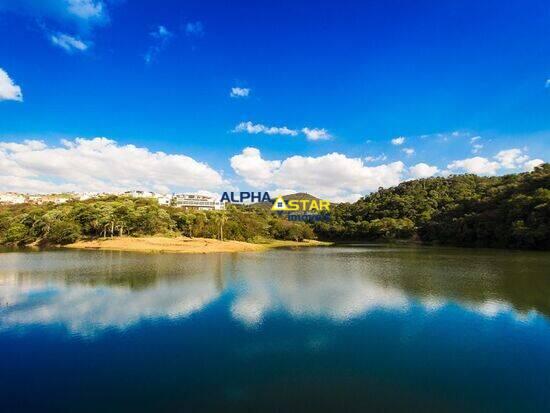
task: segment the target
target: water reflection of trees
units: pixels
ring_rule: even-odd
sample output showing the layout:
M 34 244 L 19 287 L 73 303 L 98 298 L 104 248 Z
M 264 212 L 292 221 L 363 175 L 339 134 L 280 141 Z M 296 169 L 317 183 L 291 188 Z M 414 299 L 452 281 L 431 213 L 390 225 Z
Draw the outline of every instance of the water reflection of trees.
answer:
M 373 308 L 406 309 L 413 301 L 431 310 L 453 303 L 489 316 L 506 311 L 514 312 L 520 319 L 533 310 L 550 317 L 550 285 L 545 269 L 550 267 L 550 257 L 542 253 L 509 252 L 444 249 L 407 248 L 387 249 L 368 250 L 346 249 L 311 250 L 297 254 L 296 260 L 291 253 L 278 252 L 264 257 L 264 263 L 247 260 L 242 264 L 247 267 L 239 273 L 245 285 L 233 308 L 234 314 L 249 323 L 258 322 L 266 312 L 277 308 L 298 316 L 323 315 L 336 319 L 343 319 L 363 314 Z
M 550 284 L 546 273 L 550 258 L 547 254 L 441 249 L 389 248 L 364 249 L 336 248 L 293 251 L 275 251 L 259 254 L 215 254 L 209 255 L 141 254 L 98 251 L 29 254 L 6 254 L 0 264 L 0 300 L 3 325 L 22 325 L 36 323 L 62 323 L 72 331 L 87 334 L 109 327 L 125 328 L 141 320 L 155 318 L 179 318 L 201 311 L 226 291 L 230 291 L 229 311 L 234 318 L 247 325 L 257 325 L 270 313 L 282 312 L 296 318 L 324 318 L 339 322 L 360 317 L 374 310 L 406 312 L 414 305 L 420 305 L 429 311 L 438 310 L 451 302 L 489 317 L 506 311 L 520 319 L 532 310 L 550 317 Z
M 410 295 L 422 298 L 437 297 L 446 301 L 452 301 L 464 305 L 481 304 L 491 301 L 508 305 L 518 312 L 524 313 L 536 311 L 550 317 L 550 282 L 547 271 L 550 266 L 550 255 L 543 253 L 530 253 L 511 251 L 506 251 L 439 249 L 413 249 L 380 254 L 375 267 L 368 270 L 367 274 L 403 290 Z
M 173 319 L 187 316 L 201 310 L 210 303 L 217 299 L 223 289 L 222 265 L 227 257 L 220 255 L 212 255 L 207 260 L 199 256 L 130 254 L 100 252 L 84 255 L 67 252 L 53 255 L 46 259 L 39 256 L 9 256 L 0 266 L 0 300 L 2 313 L 0 327 L 21 326 L 36 324 L 63 324 L 73 333 L 91 335 L 106 328 L 124 328 L 146 319 L 164 318 Z

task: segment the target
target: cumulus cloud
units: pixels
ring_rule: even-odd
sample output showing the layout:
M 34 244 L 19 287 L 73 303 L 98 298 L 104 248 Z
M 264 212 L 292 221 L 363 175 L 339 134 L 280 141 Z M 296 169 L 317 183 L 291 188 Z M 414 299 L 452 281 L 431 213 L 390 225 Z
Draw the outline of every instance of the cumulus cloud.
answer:
M 497 154 L 494 158 L 500 163 L 503 168 L 510 169 L 514 169 L 519 167 L 522 163 L 526 162 L 529 158 L 527 155 L 523 154 L 522 150 L 517 148 L 512 148 L 514 149 L 503 150 L 497 153 Z
M 501 165 L 497 162 L 490 161 L 486 158 L 476 156 L 476 157 L 460 160 L 456 160 L 449 164 L 447 168 L 452 171 L 461 171 L 469 173 L 484 175 L 495 175 L 500 166 Z
M 405 142 L 406 138 L 404 137 L 397 137 L 391 140 L 391 144 L 394 145 L 398 146 L 403 144 Z
M 272 177 L 275 172 L 280 168 L 282 162 L 277 160 L 271 161 L 263 159 L 260 152 L 257 148 L 249 147 L 243 149 L 242 153 L 234 156 L 230 160 L 231 166 L 236 173 L 245 179 L 247 183 L 255 187 L 265 187 Z
M 251 89 L 247 88 L 233 87 L 230 92 L 230 97 L 235 98 L 244 97 L 248 97 Z
M 148 149 L 131 145 L 120 145 L 115 141 L 105 138 L 88 139 L 78 138 L 73 140 L 64 140 L 61 146 L 49 146 L 39 141 L 29 140 L 22 143 L 8 142 L 0 142 L 0 186 L 5 190 L 28 192 L 82 191 L 113 192 L 131 189 L 141 189 L 162 192 L 193 190 L 215 190 L 222 187 L 226 183 L 221 174 L 204 163 L 182 154 L 167 154 L 163 152 L 152 152 Z
M 245 132 L 251 134 L 257 134 L 261 133 L 269 135 L 285 135 L 296 136 L 298 135 L 298 131 L 289 128 L 285 126 L 281 127 L 266 126 L 262 124 L 253 124 L 251 121 L 239 123 L 233 130 L 233 132 Z
M 334 201 L 343 200 L 350 200 L 350 195 L 363 194 L 384 187 L 396 185 L 402 181 L 402 177 L 405 167 L 402 162 L 395 162 L 371 167 L 365 166 L 361 158 L 350 158 L 337 152 L 317 157 L 292 156 L 283 160 L 267 160 L 263 158 L 260 151 L 255 148 L 245 148 L 241 154 L 236 155 L 231 158 L 231 165 L 236 174 L 243 178 L 248 184 L 258 188 L 290 188 L 295 191 L 301 191 L 324 197 Z
M 435 166 L 431 166 L 425 163 L 419 163 L 409 168 L 409 173 L 410 177 L 414 179 L 423 178 L 427 178 L 432 176 L 436 174 L 440 170 Z
M 314 128 L 311 129 L 306 127 L 302 129 L 302 131 L 308 140 L 313 141 L 323 140 L 327 140 L 331 139 L 332 136 L 330 135 L 326 129 L 322 129 Z
M 16 85 L 14 81 L 10 77 L 6 71 L 0 68 L 0 101 L 6 100 L 10 100 L 22 102 L 23 100 L 22 92 L 20 86 Z
M 415 151 L 413 148 L 403 148 L 402 150 L 407 156 L 411 156 L 414 155 Z
M 521 149 L 517 148 L 514 148 L 500 151 L 493 157 L 494 161 L 478 156 L 461 160 L 455 160 L 446 167 L 452 172 L 459 171 L 483 175 L 495 175 L 500 169 L 509 169 L 532 170 L 536 164 L 544 163 L 541 159 L 530 160 L 529 156 Z
M 470 143 L 472 143 L 472 144 L 481 139 L 481 136 L 475 136 L 471 138 L 470 139 Z
M 50 35 L 50 39 L 52 43 L 56 46 L 61 48 L 70 53 L 77 51 L 85 51 L 89 48 L 89 44 L 83 41 L 76 37 L 63 33 L 58 32 Z
M 3 150 L 9 151 L 14 153 L 21 152 L 39 150 L 46 148 L 46 144 L 44 142 L 37 140 L 25 140 L 21 143 L 11 142 L 0 142 L 0 150 L 5 149 Z
M 527 161 L 526 161 L 523 166 L 525 170 L 525 171 L 530 172 L 534 170 L 535 168 L 536 167 L 544 163 L 545 162 L 541 159 L 535 159 Z

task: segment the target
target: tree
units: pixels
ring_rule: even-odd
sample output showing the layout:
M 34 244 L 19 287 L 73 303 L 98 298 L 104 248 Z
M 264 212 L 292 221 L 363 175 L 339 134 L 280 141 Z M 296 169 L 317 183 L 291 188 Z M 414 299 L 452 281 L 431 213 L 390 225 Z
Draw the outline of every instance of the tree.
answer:
M 17 222 L 13 222 L 7 229 L 4 234 L 3 239 L 3 243 L 10 244 L 21 245 L 25 244 L 30 241 L 28 228 L 23 224 Z
M 80 238 L 81 234 L 81 228 L 77 223 L 69 221 L 56 221 L 51 227 L 49 232 L 44 240 L 48 243 L 53 244 L 67 244 L 72 243 L 76 241 Z

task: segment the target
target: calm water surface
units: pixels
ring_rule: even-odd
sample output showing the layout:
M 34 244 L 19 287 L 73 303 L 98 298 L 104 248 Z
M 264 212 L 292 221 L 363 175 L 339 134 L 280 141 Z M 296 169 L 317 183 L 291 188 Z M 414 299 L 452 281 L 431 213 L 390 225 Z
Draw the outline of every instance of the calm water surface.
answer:
M 550 412 L 550 253 L 406 247 L 352 246 L 237 254 L 196 255 L 148 254 L 94 251 L 0 252 L 0 411 L 181 412 L 222 411 L 359 411 Z

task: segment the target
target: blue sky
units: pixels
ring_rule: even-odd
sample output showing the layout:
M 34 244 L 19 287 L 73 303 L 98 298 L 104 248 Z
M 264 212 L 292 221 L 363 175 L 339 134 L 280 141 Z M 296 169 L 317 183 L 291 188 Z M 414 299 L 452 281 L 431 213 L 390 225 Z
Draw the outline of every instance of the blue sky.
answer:
M 217 192 L 229 188 L 314 191 L 336 199 L 351 199 L 379 187 L 391 185 L 412 177 L 465 172 L 500 174 L 525 170 L 550 155 L 550 5 L 544 1 L 506 2 L 480 1 L 328 1 L 308 2 L 174 1 L 44 0 L 5 0 L 0 3 L 0 67 L 5 75 L 0 77 L 0 163 L 0 190 L 79 189 L 94 190 L 142 184 L 156 190 L 207 190 Z M 116 148 L 124 162 L 137 163 L 127 145 L 145 149 L 143 171 L 145 182 L 123 175 L 124 184 L 97 173 L 98 163 L 110 161 L 100 154 Z M 168 155 L 171 166 L 188 158 L 220 175 L 212 181 L 185 179 L 198 165 L 187 164 L 173 176 L 159 167 L 158 150 Z M 94 150 L 101 159 L 87 156 L 77 137 L 91 142 L 98 137 L 107 137 Z M 83 171 L 94 177 L 70 176 L 67 170 L 84 161 L 94 164 Z M 54 165 L 30 162 L 37 157 L 48 158 Z M 405 138 L 400 145 L 391 142 L 398 137 Z M 74 154 L 72 165 L 66 159 Z

